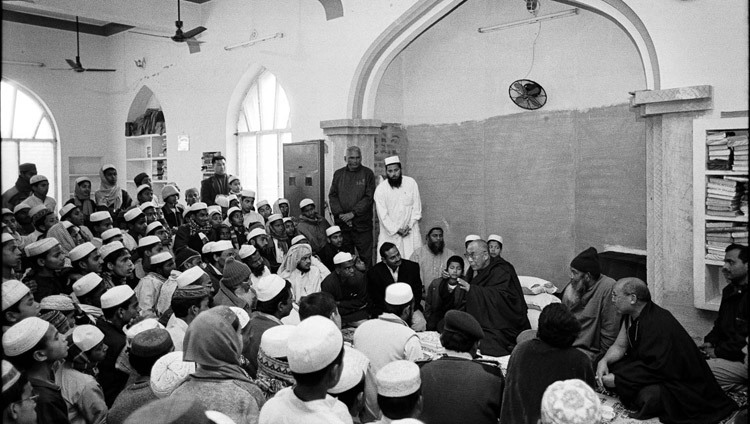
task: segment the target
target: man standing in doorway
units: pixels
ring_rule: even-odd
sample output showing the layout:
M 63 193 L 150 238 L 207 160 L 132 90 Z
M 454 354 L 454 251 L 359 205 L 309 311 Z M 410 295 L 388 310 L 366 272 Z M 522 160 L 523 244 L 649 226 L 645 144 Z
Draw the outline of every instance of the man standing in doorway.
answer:
M 329 193 L 329 204 L 337 226 L 341 228 L 344 240 L 342 249 L 354 254 L 355 246 L 359 256 L 368 268 L 372 265 L 372 234 L 373 228 L 372 221 L 373 217 L 372 210 L 375 187 L 375 177 L 373 171 L 361 164 L 362 160 L 361 151 L 358 146 L 349 146 L 346 152 L 346 166 L 335 171 Z
M 214 170 L 214 175 L 201 181 L 201 201 L 207 205 L 210 206 L 215 204 L 215 199 L 217 195 L 227 195 L 230 189 L 227 175 L 226 174 L 226 160 L 222 155 L 217 155 L 212 158 L 212 163 Z
M 412 253 L 422 245 L 419 227 L 419 222 L 422 217 L 421 202 L 417 183 L 413 178 L 403 175 L 399 156 L 392 156 L 385 159 L 387 178 L 387 185 L 384 181 L 376 188 L 374 196 L 380 227 L 378 246 L 386 242 L 395 244 L 404 257 L 411 257 Z

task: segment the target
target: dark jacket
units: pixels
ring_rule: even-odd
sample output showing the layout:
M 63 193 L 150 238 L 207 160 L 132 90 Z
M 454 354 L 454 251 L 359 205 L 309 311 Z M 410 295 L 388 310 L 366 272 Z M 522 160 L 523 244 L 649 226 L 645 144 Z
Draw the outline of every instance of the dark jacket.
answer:
M 123 331 L 101 317 L 97 322 L 96 326 L 101 330 L 104 335 L 104 343 L 108 348 L 104 360 L 99 363 L 98 367 L 100 372 L 98 378 L 103 390 L 107 406 L 111 407 L 119 394 L 125 387 L 129 375 L 115 367 L 118 357 L 126 345 L 126 337 Z
M 39 396 L 36 407 L 37 418 L 37 422 L 42 423 L 69 423 L 67 406 L 65 401 L 62 396 L 60 387 L 52 383 L 34 378 L 28 378 L 35 393 Z
M 227 195 L 230 189 L 229 187 L 228 176 L 226 175 L 214 175 L 201 181 L 201 189 L 200 193 L 201 201 L 210 206 L 215 204 L 215 197 L 220 194 Z
M 183 224 L 185 225 L 180 226 L 175 233 L 175 238 L 173 247 L 173 251 L 176 253 L 183 249 L 186 246 L 196 251 L 201 253 L 204 243 L 199 234 L 190 235 L 190 228 L 187 224 Z
M 321 291 L 330 293 L 336 301 L 338 309 L 342 319 L 342 323 L 345 324 L 362 320 L 369 318 L 368 303 L 367 286 L 365 275 L 355 269 L 354 277 L 347 282 L 343 282 L 335 271 L 328 275 L 321 283 Z
M 298 232 L 306 237 L 310 243 L 313 253 L 317 255 L 318 253 L 327 243 L 326 229 L 331 225 L 322 217 L 316 214 L 315 219 L 310 219 L 300 214 L 297 226 Z
M 166 204 L 162 205 L 162 210 L 164 217 L 165 221 L 170 228 L 178 228 L 183 224 L 184 220 L 182 213 L 184 209 L 181 205 L 178 204 L 176 209 L 178 213 L 174 213 L 172 209 Z
M 383 312 L 385 305 L 385 291 L 387 286 L 396 282 L 393 277 L 385 262 L 381 261 L 367 271 L 367 279 L 368 293 L 370 304 L 370 312 L 372 317 L 377 317 Z M 403 259 L 398 271 L 399 282 L 407 283 L 411 286 L 414 297 L 414 305 L 416 309 L 422 310 L 421 302 L 422 298 L 422 285 L 419 265 L 415 262 Z
M 354 212 L 353 229 L 360 231 L 373 230 L 373 199 L 376 183 L 373 171 L 369 168 L 362 166 L 356 171 L 350 171 L 346 166 L 335 171 L 333 177 L 329 194 L 329 204 L 331 212 L 335 219 L 335 224 L 345 230 L 349 226 L 338 218 L 339 214 Z
M 730 284 L 723 289 L 719 313 L 713 328 L 706 336 L 704 341 L 714 345 L 716 357 L 732 361 L 743 362 L 745 354 L 740 350 L 745 346 L 748 333 L 747 319 L 748 305 L 748 293 L 747 286 L 741 286 Z

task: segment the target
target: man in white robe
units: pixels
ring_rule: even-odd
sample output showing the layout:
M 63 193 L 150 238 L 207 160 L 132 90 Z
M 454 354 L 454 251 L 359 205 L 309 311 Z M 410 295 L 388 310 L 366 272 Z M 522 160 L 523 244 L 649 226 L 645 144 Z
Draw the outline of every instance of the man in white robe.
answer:
M 410 257 L 414 251 L 422 245 L 419 224 L 422 216 L 421 200 L 417 183 L 413 178 L 402 175 L 400 159 L 396 156 L 392 156 L 385 159 L 387 179 L 379 184 L 376 188 L 374 196 L 380 227 L 378 242 L 378 247 L 387 241 L 396 245 L 404 257 Z
M 311 258 L 312 252 L 310 245 L 306 244 L 299 244 L 291 247 L 285 256 L 278 270 L 277 275 L 291 283 L 294 296 L 294 302 L 298 304 L 301 298 L 309 294 L 321 291 L 321 284 L 324 278 L 331 273 L 325 266 L 313 266 Z

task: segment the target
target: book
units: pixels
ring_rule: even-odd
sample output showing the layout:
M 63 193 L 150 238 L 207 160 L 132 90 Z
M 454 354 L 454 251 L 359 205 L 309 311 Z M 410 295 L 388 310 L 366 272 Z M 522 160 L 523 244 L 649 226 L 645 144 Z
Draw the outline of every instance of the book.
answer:
M 727 185 L 713 183 L 709 181 L 706 185 L 707 190 L 708 189 L 717 190 L 728 193 L 732 194 L 736 193 L 737 189 L 736 187 L 731 187 Z
M 740 215 L 740 211 L 715 211 L 707 210 L 706 213 L 707 215 L 717 217 L 735 217 Z
M 724 178 L 716 177 L 709 177 L 708 180 L 709 183 L 726 186 L 729 187 L 736 187 L 738 183 L 737 181 L 728 180 Z

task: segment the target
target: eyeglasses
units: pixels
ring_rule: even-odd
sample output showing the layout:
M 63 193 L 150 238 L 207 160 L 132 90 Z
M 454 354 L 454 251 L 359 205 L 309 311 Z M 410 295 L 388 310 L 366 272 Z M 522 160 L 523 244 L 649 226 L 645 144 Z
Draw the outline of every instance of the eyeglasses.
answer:
M 486 253 L 488 252 L 471 252 L 473 253 L 467 252 L 466 254 L 467 258 L 473 261 L 480 257 L 481 257 L 481 255 Z
M 34 394 L 28 398 L 19 400 L 20 401 L 12 402 L 15 404 L 22 404 L 27 401 L 32 401 L 36 403 L 39 397 L 39 395 L 38 394 Z
M 618 295 L 613 289 L 611 297 L 613 300 L 618 298 L 619 297 L 627 297 L 632 295 L 635 293 L 623 293 L 622 295 Z

